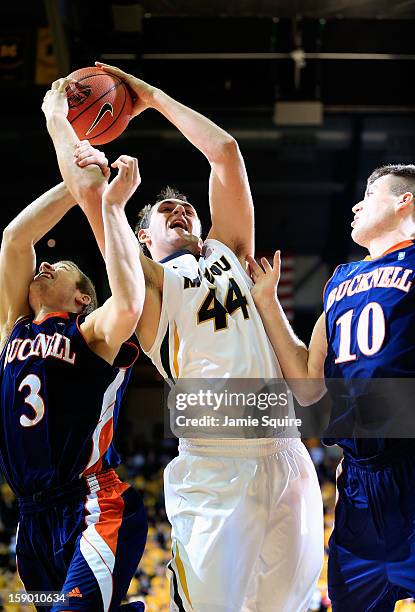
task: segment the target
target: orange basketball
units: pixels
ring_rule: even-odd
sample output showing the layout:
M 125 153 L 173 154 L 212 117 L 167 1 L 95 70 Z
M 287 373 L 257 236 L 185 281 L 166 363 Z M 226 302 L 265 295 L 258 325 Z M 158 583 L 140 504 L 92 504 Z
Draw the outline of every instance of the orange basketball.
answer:
M 125 130 L 131 117 L 133 103 L 130 91 L 125 83 L 117 77 L 106 73 L 101 69 L 94 67 L 88 67 L 73 72 L 68 76 L 77 82 L 69 85 L 66 89 L 69 107 L 68 119 L 80 140 L 87 139 L 93 145 L 102 145 L 115 139 Z

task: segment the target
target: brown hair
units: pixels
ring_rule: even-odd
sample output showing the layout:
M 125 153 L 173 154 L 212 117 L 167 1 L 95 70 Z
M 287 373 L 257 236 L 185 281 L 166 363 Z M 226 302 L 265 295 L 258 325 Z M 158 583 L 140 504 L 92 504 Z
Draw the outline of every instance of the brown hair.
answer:
M 415 195 L 415 165 L 411 164 L 388 164 L 375 169 L 369 177 L 367 182 L 369 186 L 380 177 L 390 175 L 397 179 L 391 187 L 390 190 L 395 195 L 399 195 L 409 191 Z
M 187 197 L 174 187 L 166 186 L 158 195 L 155 202 L 152 204 L 148 204 L 139 211 L 136 225 L 134 231 L 138 238 L 138 232 L 142 229 L 147 229 L 149 226 L 152 212 L 155 206 L 160 202 L 164 200 L 175 199 L 181 200 L 186 203 L 188 203 Z M 151 255 L 146 245 L 139 241 L 139 244 L 145 255 L 151 258 Z
M 68 264 L 76 269 L 79 275 L 79 279 L 76 283 L 76 288 L 82 293 L 88 295 L 91 299 L 90 303 L 85 305 L 82 310 L 82 314 L 88 314 L 94 311 L 98 306 L 98 302 L 95 287 L 90 278 L 80 270 L 80 268 L 72 261 L 66 261 L 60 262 L 63 263 Z

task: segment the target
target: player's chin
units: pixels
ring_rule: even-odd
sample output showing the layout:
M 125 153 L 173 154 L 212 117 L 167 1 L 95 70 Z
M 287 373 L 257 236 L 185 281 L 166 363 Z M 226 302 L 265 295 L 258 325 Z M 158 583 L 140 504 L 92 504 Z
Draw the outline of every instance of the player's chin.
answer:
M 351 233 L 351 237 L 354 242 L 360 246 L 365 247 L 366 245 L 365 233 L 358 229 L 358 228 L 354 227 Z
M 180 228 L 175 228 L 172 232 L 170 239 L 172 243 L 176 246 L 183 247 L 188 243 L 191 236 L 188 232 Z

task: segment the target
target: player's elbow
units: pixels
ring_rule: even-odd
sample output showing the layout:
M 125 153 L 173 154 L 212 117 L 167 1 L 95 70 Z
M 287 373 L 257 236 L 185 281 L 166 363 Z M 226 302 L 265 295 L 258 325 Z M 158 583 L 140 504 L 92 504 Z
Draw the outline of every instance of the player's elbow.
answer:
M 308 380 L 302 380 L 295 383 L 290 382 L 290 388 L 296 400 L 300 406 L 305 407 L 313 405 L 323 398 L 326 392 L 324 381 Z
M 230 135 L 225 133 L 218 138 L 215 147 L 212 162 L 219 163 L 231 162 L 240 157 L 240 152 L 239 147 L 237 141 Z
M 130 328 L 134 331 L 137 325 L 142 313 L 143 307 L 143 301 L 137 298 L 138 299 L 134 299 L 128 300 L 117 308 L 117 315 L 118 319 L 124 322 L 126 327 Z
M 2 236 L 2 245 L 10 247 L 16 247 L 24 243 L 33 242 L 32 240 L 28 240 L 29 237 L 28 234 L 20 231 L 12 221 L 3 231 Z
M 129 339 L 135 332 L 142 312 L 142 308 L 139 304 L 135 305 L 130 304 L 117 307 L 112 311 L 112 315 L 106 325 L 104 334 L 105 342 L 110 346 L 118 346 Z

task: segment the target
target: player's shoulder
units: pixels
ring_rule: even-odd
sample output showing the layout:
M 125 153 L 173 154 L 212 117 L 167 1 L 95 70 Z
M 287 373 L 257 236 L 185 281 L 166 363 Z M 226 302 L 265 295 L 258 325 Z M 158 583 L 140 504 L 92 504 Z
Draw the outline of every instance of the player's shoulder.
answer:
M 0 332 L 0 355 L 2 354 L 7 344 L 15 337 L 21 333 L 21 329 L 26 325 L 30 326 L 33 316 L 31 315 L 22 315 L 17 318 L 14 322 L 8 323 L 1 327 Z

